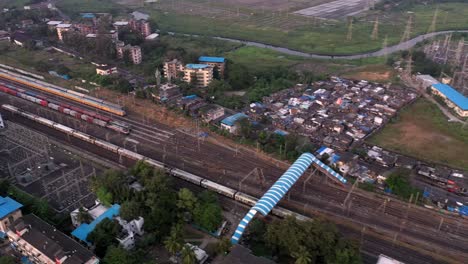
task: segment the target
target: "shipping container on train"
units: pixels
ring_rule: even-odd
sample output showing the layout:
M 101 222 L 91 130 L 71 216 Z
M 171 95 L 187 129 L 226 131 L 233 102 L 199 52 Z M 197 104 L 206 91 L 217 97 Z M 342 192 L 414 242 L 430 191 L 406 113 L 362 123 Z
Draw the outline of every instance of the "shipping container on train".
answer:
M 36 93 L 13 87 L 12 86 L 8 87 L 0 85 L 0 91 L 13 95 L 43 106 L 73 117 L 84 121 L 90 123 L 116 131 L 120 133 L 126 134 L 130 134 L 130 127 L 122 122 L 114 121 L 111 119 L 90 111 L 85 110 L 78 107 L 75 107 L 68 104 L 56 102 L 50 99 L 43 96 L 40 96 Z
M 126 113 L 121 106 L 87 95 L 71 90 L 60 87 L 29 77 L 13 72 L 0 68 L 0 78 L 1 78 L 17 83 L 36 89 L 50 93 L 62 97 L 103 110 L 123 117 Z
M 142 161 L 159 169 L 165 169 L 170 174 L 181 179 L 192 183 L 196 185 L 216 192 L 222 195 L 251 206 L 257 203 L 259 199 L 231 188 L 214 182 L 207 179 L 176 168 L 172 168 L 161 162 L 149 158 L 129 150 L 120 147 L 111 143 L 100 140 L 84 133 L 56 123 L 47 119 L 41 118 L 36 115 L 29 113 L 10 105 L 1 105 L 2 108 L 16 114 L 20 115 L 44 125 L 51 127 L 87 142 L 108 150 L 135 161 Z M 274 207 L 271 214 L 281 217 L 293 216 L 300 220 L 310 220 L 310 218 L 293 212 L 284 208 Z

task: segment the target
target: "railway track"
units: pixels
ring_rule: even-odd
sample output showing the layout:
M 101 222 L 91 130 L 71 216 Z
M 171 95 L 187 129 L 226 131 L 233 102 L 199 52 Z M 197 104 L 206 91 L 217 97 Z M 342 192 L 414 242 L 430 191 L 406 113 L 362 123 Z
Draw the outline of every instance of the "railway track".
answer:
M 182 160 L 184 168 L 194 173 L 205 176 L 234 188 L 238 187 L 239 179 L 249 172 L 250 168 L 260 167 L 265 170 L 266 186 L 270 185 L 283 171 L 272 164 L 240 152 L 236 157 L 234 150 L 219 147 L 215 145 L 202 143 L 200 151 L 196 149 L 197 139 L 185 135 L 181 138 L 180 132 L 169 132 L 164 124 L 157 128 L 152 125 L 139 123 L 138 118 L 133 119 L 129 117 L 115 118 L 132 124 L 139 137 L 148 139 L 148 144 L 139 148 L 139 152 L 157 159 L 164 160 L 173 166 L 180 166 Z M 422 226 L 413 234 L 424 238 L 424 233 L 433 232 L 438 229 L 439 223 L 433 220 L 441 217 L 431 211 L 421 208 L 413 208 L 407 209 L 407 205 L 399 201 L 392 201 L 386 205 L 385 214 L 376 213 L 372 216 L 376 219 L 380 217 L 391 218 L 379 224 L 385 229 L 396 230 L 400 228 L 398 220 L 404 218 L 408 211 L 407 228 L 412 228 L 411 223 Z M 308 196 L 292 195 L 293 199 L 303 206 L 309 203 L 311 207 L 327 210 L 333 213 L 343 212 L 344 208 L 336 205 L 341 205 L 347 196 L 348 189 L 319 183 L 315 181 L 307 186 L 307 191 L 312 194 Z M 368 214 L 368 211 L 377 211 L 382 205 L 384 198 L 377 197 L 356 191 L 351 196 L 352 204 L 351 208 L 355 213 L 352 217 L 361 214 Z M 449 239 L 448 235 L 465 236 L 468 229 L 466 220 L 448 216 L 441 227 L 441 231 L 430 236 L 436 236 L 435 241 L 441 241 Z M 245 182 L 242 191 L 258 196 L 263 192 L 257 181 L 249 177 Z M 448 244 L 443 242 L 439 243 L 445 248 L 454 244 L 459 251 L 466 252 L 466 239 L 453 241 Z M 222 173 L 223 164 L 227 171 L 226 175 Z M 363 219 L 368 222 L 377 221 L 372 219 Z M 210 161 L 211 166 L 207 166 L 206 158 Z M 302 187 L 302 180 L 296 184 Z M 116 140 L 122 137 L 115 136 Z M 301 191 L 295 189 L 296 193 Z M 99 137 L 103 137 L 104 132 Z M 159 134 L 166 135 L 161 137 Z

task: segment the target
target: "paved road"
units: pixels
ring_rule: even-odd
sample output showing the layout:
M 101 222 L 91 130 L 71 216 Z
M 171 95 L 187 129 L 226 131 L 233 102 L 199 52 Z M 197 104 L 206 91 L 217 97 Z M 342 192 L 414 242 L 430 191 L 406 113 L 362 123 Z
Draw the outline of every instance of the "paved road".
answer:
M 418 36 L 408 41 L 376 51 L 372 52 L 356 54 L 346 55 L 327 55 L 312 53 L 307 53 L 290 49 L 283 47 L 274 46 L 263 43 L 256 42 L 216 36 L 207 36 L 216 39 L 245 44 L 245 45 L 249 46 L 253 46 L 273 50 L 285 54 L 308 58 L 327 59 L 347 59 L 345 60 L 359 59 L 373 57 L 378 57 L 391 54 L 398 51 L 406 50 L 427 39 L 434 37 L 434 36 L 457 32 L 458 33 L 468 33 L 468 30 L 452 30 L 448 31 L 443 31 L 426 34 Z M 199 37 L 202 35 L 188 34 L 181 34 L 174 32 L 169 32 L 170 35 L 182 35 L 195 37 Z

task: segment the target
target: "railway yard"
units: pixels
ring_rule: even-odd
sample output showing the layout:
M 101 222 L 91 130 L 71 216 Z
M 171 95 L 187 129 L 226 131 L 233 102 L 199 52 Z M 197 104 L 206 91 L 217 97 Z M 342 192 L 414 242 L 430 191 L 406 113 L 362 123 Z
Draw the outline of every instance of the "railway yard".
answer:
M 468 221 L 456 215 L 449 215 L 384 196 L 365 192 L 350 186 L 339 186 L 311 168 L 295 185 L 280 204 L 280 206 L 309 217 L 322 216 L 336 223 L 345 234 L 361 241 L 361 250 L 367 262 L 371 263 L 380 253 L 397 258 L 408 263 L 461 263 L 468 255 Z M 265 158 L 254 151 L 215 144 L 206 139 L 199 137 L 199 133 L 192 133 L 151 120 L 151 121 L 128 109 L 126 116 L 111 114 L 54 94 L 49 94 L 26 85 L 16 83 L 3 79 L 2 82 L 18 89 L 23 89 L 58 102 L 99 114 L 116 121 L 128 124 L 131 128 L 130 134 L 126 135 L 43 106 L 39 103 L 6 93 L 0 91 L 0 104 L 8 104 L 90 135 L 94 138 L 104 140 L 117 146 L 166 164 L 170 167 L 189 172 L 237 191 L 259 197 L 269 188 L 286 169 L 285 163 Z M 64 143 L 69 144 L 113 161 L 126 165 L 132 165 L 136 160 L 117 154 L 19 116 L 2 109 L 2 113 L 10 121 L 30 127 Z

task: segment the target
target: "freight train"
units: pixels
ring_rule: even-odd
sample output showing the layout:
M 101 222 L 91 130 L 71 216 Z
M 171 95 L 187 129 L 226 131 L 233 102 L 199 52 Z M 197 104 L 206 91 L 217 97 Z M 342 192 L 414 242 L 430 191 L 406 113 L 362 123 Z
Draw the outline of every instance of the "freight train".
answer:
M 73 117 L 83 120 L 87 122 L 119 132 L 119 133 L 128 134 L 130 133 L 130 126 L 122 122 L 116 121 L 104 116 L 80 108 L 57 102 L 45 97 L 32 92 L 10 86 L 7 87 L 0 84 L 0 91 L 29 101 L 54 110 Z
M 37 89 L 62 97 L 84 104 L 94 107 L 98 109 L 112 113 L 123 117 L 126 113 L 121 106 L 90 96 L 57 86 L 23 75 L 9 71 L 5 69 L 0 68 L 0 78 L 4 79 L 30 87 Z
M 41 124 L 62 132 L 99 147 L 117 154 L 122 157 L 125 157 L 131 160 L 138 161 L 142 161 L 157 169 L 163 170 L 176 177 L 212 191 L 240 202 L 249 206 L 253 206 L 257 203 L 258 199 L 254 197 L 231 188 L 224 186 L 212 181 L 177 168 L 173 168 L 163 163 L 105 141 L 93 137 L 89 135 L 52 121 L 24 111 L 16 107 L 9 105 L 2 105 L 2 108 L 12 113 L 17 114 Z M 310 219 L 305 216 L 297 214 L 289 210 L 283 208 L 276 207 L 272 210 L 272 214 L 280 217 L 295 216 L 297 219 L 305 221 Z

